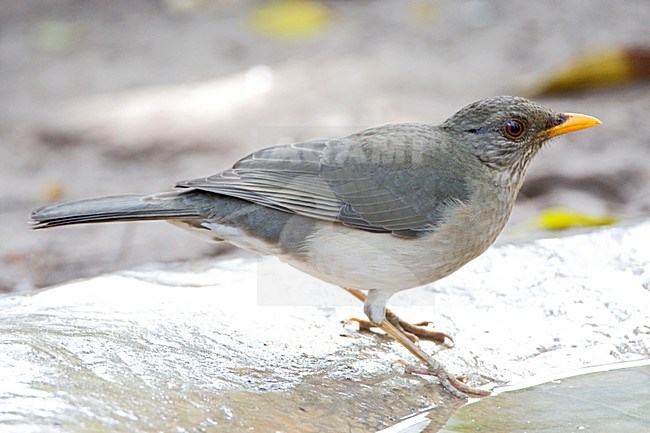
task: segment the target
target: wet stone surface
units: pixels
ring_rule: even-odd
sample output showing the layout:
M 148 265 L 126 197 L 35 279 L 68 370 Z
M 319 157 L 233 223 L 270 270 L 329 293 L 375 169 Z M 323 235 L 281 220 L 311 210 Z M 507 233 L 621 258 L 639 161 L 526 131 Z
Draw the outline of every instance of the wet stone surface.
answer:
M 586 431 L 596 433 L 625 432 L 638 432 L 650 430 L 650 359 L 643 363 L 622 363 L 612 370 L 600 371 L 550 381 L 527 388 L 501 393 L 491 398 L 464 407 L 449 420 L 440 432 L 449 433 L 475 432 L 508 433 L 512 432 L 547 433 L 561 431 Z
M 272 259 L 240 260 L 222 262 L 206 261 L 174 265 L 156 266 L 62 285 L 38 293 L 0 297 L 0 431 L 132 432 L 151 431 L 374 431 L 383 429 L 414 413 L 431 412 L 430 431 L 436 431 L 461 403 L 441 391 L 435 380 L 405 374 L 395 360 L 411 360 L 407 352 L 383 336 L 360 333 L 345 319 L 362 314 L 362 307 L 341 290 L 316 281 Z M 446 280 L 397 295 L 390 305 L 407 320 L 435 320 L 437 329 L 455 336 L 456 347 L 444 350 L 426 342 L 421 344 L 455 373 L 467 375 L 470 384 L 492 386 L 593 365 L 650 357 L 650 248 L 650 222 L 495 248 Z

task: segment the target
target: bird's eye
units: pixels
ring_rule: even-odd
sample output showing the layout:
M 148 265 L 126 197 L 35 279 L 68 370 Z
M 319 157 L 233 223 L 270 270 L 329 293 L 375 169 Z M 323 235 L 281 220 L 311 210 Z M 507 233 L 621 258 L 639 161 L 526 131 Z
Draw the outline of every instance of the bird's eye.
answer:
M 519 120 L 513 119 L 505 123 L 503 128 L 505 135 L 509 138 L 513 139 L 517 139 L 521 137 L 524 133 L 526 128 L 523 122 Z

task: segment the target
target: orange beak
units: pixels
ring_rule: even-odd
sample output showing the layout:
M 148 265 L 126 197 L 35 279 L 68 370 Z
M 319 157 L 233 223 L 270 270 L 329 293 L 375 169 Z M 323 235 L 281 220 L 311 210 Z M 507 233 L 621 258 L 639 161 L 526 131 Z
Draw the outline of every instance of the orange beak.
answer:
M 598 119 L 594 117 L 582 114 L 568 113 L 562 113 L 567 119 L 561 124 L 546 130 L 545 133 L 549 138 L 564 134 L 589 128 L 603 123 Z

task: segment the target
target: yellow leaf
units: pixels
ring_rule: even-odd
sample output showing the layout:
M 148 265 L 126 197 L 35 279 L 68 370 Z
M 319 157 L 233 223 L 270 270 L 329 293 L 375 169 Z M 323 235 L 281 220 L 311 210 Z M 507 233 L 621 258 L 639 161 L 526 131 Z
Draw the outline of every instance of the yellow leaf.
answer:
M 46 202 L 55 202 L 61 200 L 65 195 L 65 188 L 63 184 L 59 182 L 52 182 L 45 185 L 44 186 L 41 191 L 41 199 Z
M 563 230 L 575 227 L 585 227 L 611 225 L 619 220 L 611 216 L 592 216 L 573 211 L 561 209 L 548 209 L 541 214 L 537 220 L 537 225 L 541 228 L 547 230 Z
M 527 92 L 529 96 L 539 96 L 608 87 L 624 84 L 638 80 L 650 80 L 650 50 L 640 47 L 629 47 L 619 49 L 605 50 L 593 52 L 573 60 L 538 84 L 531 92 Z
M 297 39 L 315 34 L 324 30 L 330 20 L 330 15 L 327 9 L 318 1 L 310 0 L 276 0 L 256 8 L 251 12 L 250 19 L 251 24 L 258 32 L 271 37 L 284 40 Z
M 83 38 L 83 30 L 79 24 L 72 22 L 49 20 L 42 20 L 35 25 L 33 35 L 37 46 L 44 51 L 64 53 L 72 51 L 80 46 Z
M 420 0 L 410 4 L 409 9 L 409 13 L 411 20 L 415 23 L 424 25 L 433 23 L 438 17 L 438 12 L 437 8 L 434 4 L 429 1 Z

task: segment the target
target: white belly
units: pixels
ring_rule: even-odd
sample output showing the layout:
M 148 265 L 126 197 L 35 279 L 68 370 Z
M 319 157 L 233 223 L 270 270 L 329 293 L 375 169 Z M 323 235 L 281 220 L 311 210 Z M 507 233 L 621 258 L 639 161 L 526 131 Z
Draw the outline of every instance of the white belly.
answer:
M 507 214 L 497 222 L 490 218 L 481 218 L 469 213 L 462 205 L 449 219 L 454 222 L 444 224 L 434 232 L 420 238 L 412 239 L 397 237 L 390 234 L 380 234 L 354 229 L 337 224 L 323 223 L 317 231 L 306 240 L 307 260 L 295 260 L 291 257 L 283 257 L 284 261 L 320 279 L 337 285 L 366 290 L 377 290 L 395 292 L 430 283 L 450 274 L 485 251 L 494 241 L 507 221 Z
M 378 290 L 392 293 L 430 283 L 450 274 L 480 254 L 491 245 L 507 221 L 509 210 L 499 212 L 500 218 L 489 217 L 476 212 L 476 206 L 473 212 L 461 204 L 447 216 L 447 221 L 434 231 L 422 237 L 413 239 L 399 237 L 386 233 L 374 233 L 352 228 L 336 223 L 322 221 L 314 225 L 314 231 L 300 243 L 300 251 L 287 251 L 279 245 L 272 245 L 249 235 L 239 228 L 205 221 L 200 227 L 178 224 L 215 240 L 224 240 L 242 248 L 264 254 L 275 255 L 285 262 L 317 278 L 336 285 L 366 290 Z

